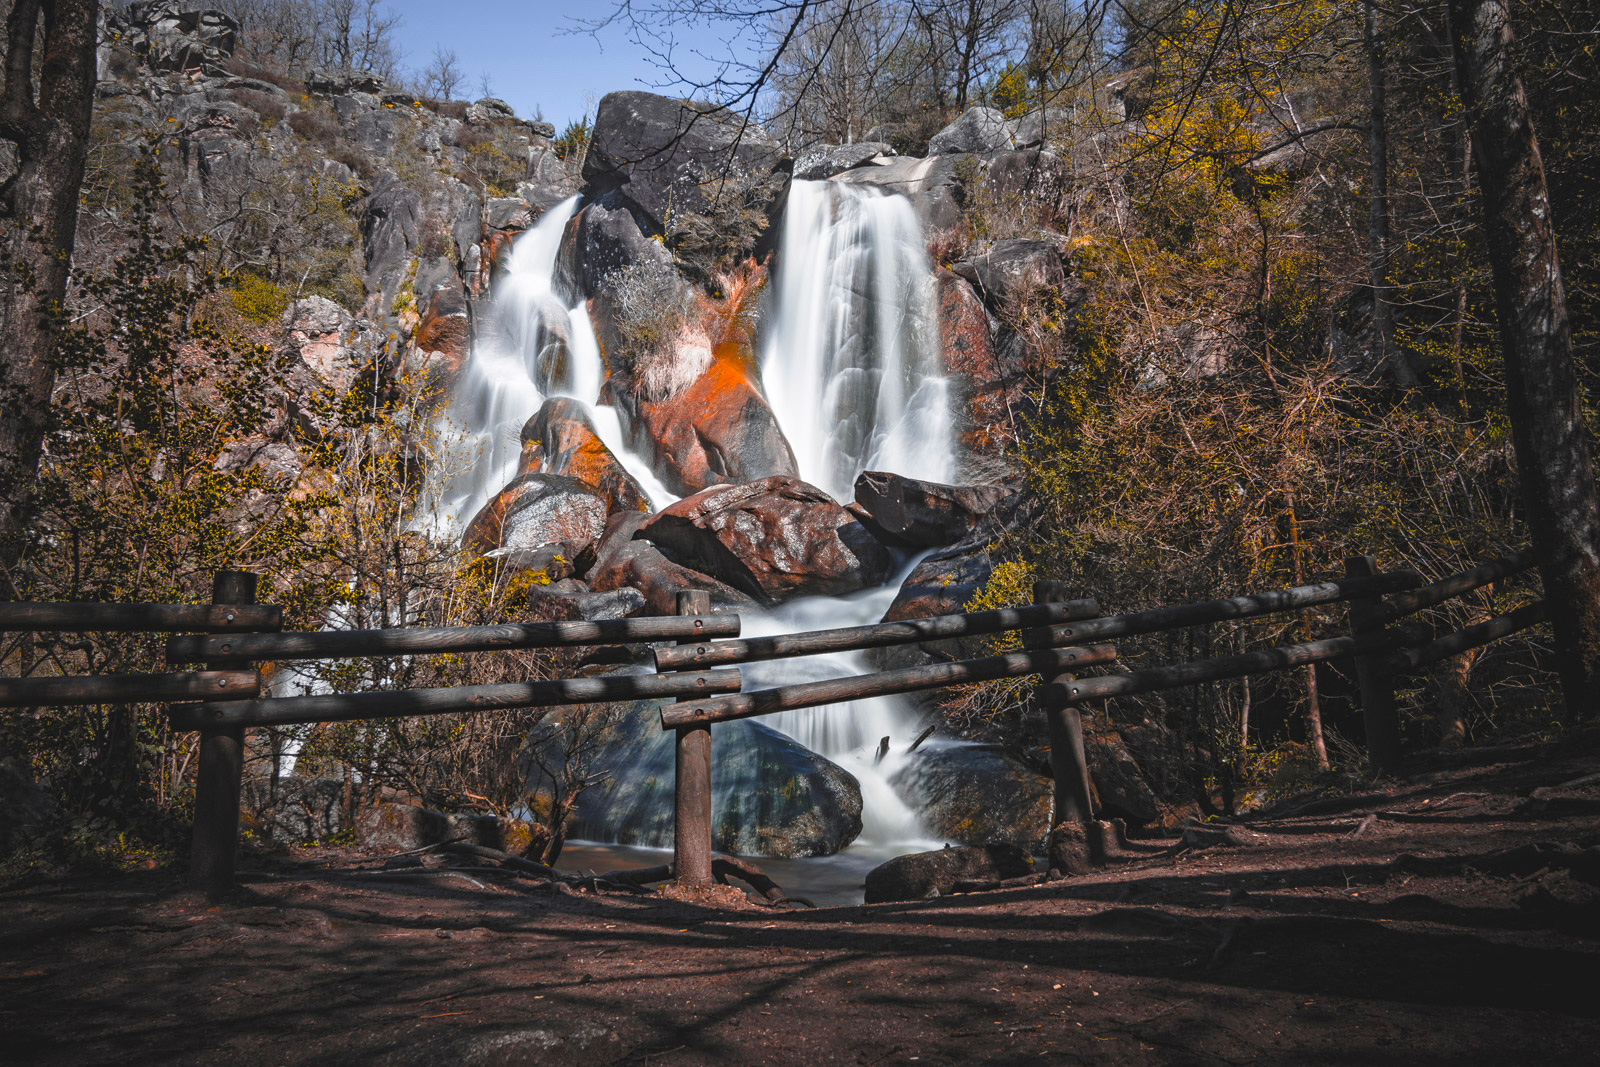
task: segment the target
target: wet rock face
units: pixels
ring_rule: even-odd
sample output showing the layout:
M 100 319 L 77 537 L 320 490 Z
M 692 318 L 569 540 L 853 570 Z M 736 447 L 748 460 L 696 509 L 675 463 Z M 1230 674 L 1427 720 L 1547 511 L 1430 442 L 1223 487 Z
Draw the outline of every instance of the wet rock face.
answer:
M 959 428 L 967 445 L 977 451 L 994 451 L 994 446 L 1015 440 L 1017 432 L 1014 415 L 1019 410 L 1026 384 L 1021 365 L 1001 359 L 995 339 L 995 324 L 970 282 L 944 268 L 937 273 L 939 322 L 945 368 L 957 384 Z
M 619 397 L 619 411 L 634 448 L 651 458 L 652 466 L 670 490 L 679 494 L 694 494 L 714 485 L 749 482 L 773 476 L 798 476 L 798 468 L 790 445 L 784 437 L 772 409 L 737 360 L 716 357 L 686 390 L 656 401 L 627 397 Z
M 724 109 L 638 91 L 607 93 L 598 106 L 592 139 L 583 167 L 583 178 L 592 197 L 617 189 L 641 212 L 655 234 L 665 233 L 668 211 L 704 213 L 711 205 L 700 183 L 724 172 L 731 162 L 757 175 L 772 171 L 782 154 L 763 129 Z
M 994 881 L 1034 873 L 1030 857 L 1012 846 L 997 845 L 986 847 L 959 847 L 899 856 L 869 872 L 866 878 L 865 904 L 921 899 L 949 893 L 958 882 L 969 880 Z
M 1047 779 L 997 748 L 984 745 L 950 744 L 920 748 L 890 777 L 890 784 L 908 805 L 920 813 L 931 835 L 955 843 L 971 845 L 1009 844 L 1031 852 L 1041 852 L 1047 844 L 1053 809 L 1053 784 Z
M 634 536 L 654 542 L 667 556 L 704 572 L 716 574 L 768 605 L 806 595 L 841 595 L 880 584 L 887 576 L 892 562 L 888 552 L 854 516 L 821 490 L 790 476 L 777 476 L 742 485 L 717 486 L 672 505 L 647 521 Z
M 713 793 L 713 848 L 726 853 L 788 857 L 827 856 L 846 848 L 860 832 L 862 801 L 858 781 L 842 768 L 761 723 L 741 720 L 718 725 L 714 734 Z M 608 774 L 605 780 L 581 793 L 568 837 L 613 839 L 625 844 L 670 845 L 673 823 L 674 735 L 660 728 L 658 701 L 628 704 L 589 765 L 591 770 Z
M 632 587 L 644 597 L 645 610 L 639 613 L 656 616 L 676 614 L 677 592 L 693 589 L 708 591 L 714 610 L 738 612 L 760 606 L 753 598 L 723 581 L 671 559 L 650 541 L 634 538 L 635 534 L 648 518 L 644 513 L 631 512 L 617 515 L 608 525 L 604 536 L 594 547 L 595 558 L 584 576 L 590 587 L 597 594 Z
M 558 397 L 546 401 L 521 430 L 522 453 L 519 465 L 519 474 L 545 473 L 574 479 L 582 483 L 605 501 L 608 516 L 627 511 L 649 511 L 649 506 L 644 491 L 601 440 L 584 405 L 572 398 Z
M 473 519 L 463 537 L 463 545 L 482 555 L 497 548 L 532 549 L 555 542 L 565 543 L 576 551 L 600 538 L 604 532 L 607 516 L 607 503 L 586 485 L 576 479 L 543 473 L 532 473 L 518 476 L 485 505 Z
M 855 500 L 868 514 L 877 530 L 897 544 L 909 547 L 935 547 L 960 541 L 1011 492 L 1003 487 L 991 485 L 954 486 L 908 478 L 894 473 L 868 471 L 859 476 L 855 484 Z
M 931 139 L 927 150 L 930 156 L 964 153 L 985 153 L 1015 147 L 1015 130 L 1000 111 L 990 107 L 974 106 Z

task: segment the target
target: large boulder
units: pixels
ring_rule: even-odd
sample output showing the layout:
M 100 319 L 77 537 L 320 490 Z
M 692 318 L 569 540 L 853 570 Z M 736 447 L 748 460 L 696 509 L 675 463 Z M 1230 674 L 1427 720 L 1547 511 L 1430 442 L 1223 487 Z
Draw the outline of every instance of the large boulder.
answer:
M 769 727 L 748 719 L 719 724 L 714 733 L 715 756 L 712 769 L 713 847 L 721 852 L 785 857 L 830 856 L 850 844 L 860 832 L 862 800 L 858 783 L 848 772 Z M 624 706 L 586 762 L 589 773 L 603 775 L 603 780 L 581 792 L 568 836 L 658 847 L 670 845 L 673 832 L 674 734 L 661 728 L 658 702 L 644 701 Z
M 575 479 L 586 486 L 606 503 L 608 517 L 619 512 L 649 510 L 648 498 L 638 483 L 626 470 L 600 438 L 586 406 L 572 398 L 556 397 L 546 401 L 522 428 L 519 474 L 545 473 Z
M 1030 852 L 1041 852 L 1047 844 L 1053 810 L 1053 783 L 995 746 L 955 743 L 934 743 L 912 752 L 890 776 L 890 784 L 907 805 L 920 813 L 931 835 L 951 842 L 970 845 L 1010 844 Z
M 803 151 L 795 161 L 793 176 L 796 180 L 821 180 L 876 160 L 896 155 L 895 151 L 887 142 L 868 141 L 844 145 L 817 144 Z
M 1071 128 L 1073 113 L 1070 108 L 1046 106 L 1032 110 L 1012 123 L 1015 144 L 1020 148 L 1031 148 L 1065 140 Z
M 607 503 L 593 489 L 574 478 L 536 472 L 518 476 L 478 511 L 463 536 L 463 545 L 481 555 L 496 549 L 530 549 L 560 541 L 576 552 L 598 540 L 604 532 L 608 513 Z
M 347 343 L 354 328 L 354 316 L 338 304 L 324 297 L 314 296 L 294 301 L 286 308 L 282 318 L 292 344 L 298 348 L 302 361 L 329 384 L 342 389 L 348 388 L 353 370 L 347 359 Z
M 974 106 L 930 139 L 928 150 L 930 156 L 970 153 L 986 153 L 1016 147 L 1015 129 L 999 110 L 985 106 Z
M 995 881 L 1034 873 L 1030 856 L 1011 846 L 995 845 L 986 847 L 959 847 L 899 856 L 873 869 L 866 877 L 864 902 L 869 904 L 923 899 L 947 894 L 961 881 Z
M 999 241 L 989 253 L 951 265 L 950 270 L 972 284 L 988 308 L 998 313 L 1004 310 L 1013 311 L 1034 292 L 1048 291 L 1060 294 L 1067 304 L 1077 303 L 1082 291 L 1075 285 L 1070 285 L 1058 246 L 1054 242 L 1022 239 Z
M 748 482 L 773 476 L 797 476 L 798 466 L 773 412 L 756 385 L 745 362 L 719 355 L 684 389 L 654 400 L 645 393 L 629 391 L 613 397 L 632 448 L 649 458 L 655 471 L 674 494 L 694 494 L 715 485 Z
M 966 536 L 1013 491 L 997 485 L 954 486 L 914 479 L 887 472 L 866 471 L 855 482 L 855 500 L 870 518 L 875 529 L 898 545 L 924 548 L 952 544 Z
M 654 542 L 666 555 L 696 569 L 716 575 L 769 605 L 805 595 L 837 596 L 880 584 L 887 577 L 892 561 L 887 550 L 854 516 L 821 490 L 790 476 L 776 476 L 745 484 L 716 486 L 673 504 L 648 520 L 634 536 Z
M 614 190 L 621 191 L 654 236 L 666 233 L 669 212 L 705 213 L 712 207 L 704 186 L 736 171 L 759 176 L 772 172 L 782 155 L 766 131 L 725 108 L 637 91 L 607 93 L 597 108 L 592 138 L 581 172 L 591 200 Z
M 670 615 L 676 612 L 677 593 L 686 590 L 703 590 L 709 593 L 714 610 L 743 611 L 760 606 L 756 600 L 722 580 L 671 559 L 651 542 L 633 537 L 649 517 L 642 512 L 627 512 L 616 515 L 608 524 L 604 535 L 594 547 L 594 560 L 587 568 L 585 578 L 592 592 L 603 593 L 629 588 L 637 590 L 645 598 L 647 615 Z
M 570 219 L 563 234 L 556 261 L 555 288 L 575 300 L 588 298 L 598 294 L 613 275 L 644 261 L 670 262 L 670 255 L 660 243 L 646 238 L 619 193 L 614 192 L 586 205 Z

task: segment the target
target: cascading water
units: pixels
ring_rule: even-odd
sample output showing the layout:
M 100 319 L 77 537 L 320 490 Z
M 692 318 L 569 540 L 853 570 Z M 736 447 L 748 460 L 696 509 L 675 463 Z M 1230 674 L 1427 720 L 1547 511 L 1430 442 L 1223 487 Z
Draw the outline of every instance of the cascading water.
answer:
M 824 181 L 792 183 L 762 357 L 763 387 L 800 464 L 802 478 L 846 500 L 860 471 L 873 468 L 948 483 L 957 470 L 952 426 L 941 362 L 933 275 L 914 208 L 906 199 Z M 563 230 L 580 205 L 576 196 L 547 212 L 515 245 L 444 421 L 459 439 L 456 474 L 442 487 L 439 529 L 455 532 L 516 473 L 521 428 L 547 396 L 568 395 L 589 405 L 599 436 L 660 507 L 675 500 L 643 460 L 626 449 L 615 410 L 596 403 L 605 372 L 585 302 L 554 288 L 555 265 Z M 922 724 L 908 701 L 892 697 L 782 713 L 763 722 L 853 773 L 863 794 L 863 831 L 840 867 L 858 873 L 885 856 L 932 846 L 920 821 L 889 784 Z M 805 599 L 746 617 L 744 633 L 762 635 L 877 622 L 893 599 L 905 572 L 885 587 L 846 597 Z M 745 666 L 747 690 L 871 671 L 863 655 L 817 656 Z M 726 751 L 717 762 L 732 774 L 740 754 Z M 595 836 L 621 836 L 622 827 L 591 826 Z M 890 740 L 887 756 L 879 757 L 880 740 Z
M 940 357 L 935 283 L 920 224 L 910 200 L 863 187 L 822 181 L 792 182 L 780 245 L 775 300 L 762 360 L 764 388 L 801 467 L 801 477 L 845 501 L 852 497 L 854 480 L 863 470 L 885 470 L 938 482 L 951 482 L 956 469 L 947 382 Z
M 550 209 L 513 244 L 486 319 L 480 325 L 471 356 L 442 419 L 441 437 L 446 443 L 443 484 L 438 492 L 434 525 L 447 534 L 456 534 L 517 472 L 521 428 L 549 396 L 569 396 L 589 406 L 598 435 L 659 508 L 674 500 L 644 460 L 627 450 L 615 411 L 596 403 L 604 377 L 600 349 L 583 299 L 555 292 L 555 262 L 566 225 L 581 205 L 577 195 Z

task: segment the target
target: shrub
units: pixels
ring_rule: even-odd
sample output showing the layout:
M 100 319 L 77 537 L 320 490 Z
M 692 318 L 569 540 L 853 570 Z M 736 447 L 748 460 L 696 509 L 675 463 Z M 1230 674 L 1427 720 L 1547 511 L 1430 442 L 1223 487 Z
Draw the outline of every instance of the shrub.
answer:
M 308 109 L 302 109 L 289 116 L 288 123 L 294 133 L 309 142 L 320 147 L 330 154 L 342 146 L 342 129 L 334 118 L 319 111 Z
M 288 112 L 284 102 L 273 94 L 257 90 L 241 89 L 234 92 L 236 102 L 256 113 L 262 120 L 281 121 Z
M 267 82 L 290 92 L 301 93 L 305 91 L 305 86 L 303 81 L 272 69 L 256 65 L 237 57 L 231 57 L 224 61 L 223 68 L 235 76 Z
M 252 272 L 242 272 L 233 278 L 232 302 L 237 311 L 248 320 L 263 325 L 278 321 L 290 302 L 290 294 L 274 283 Z

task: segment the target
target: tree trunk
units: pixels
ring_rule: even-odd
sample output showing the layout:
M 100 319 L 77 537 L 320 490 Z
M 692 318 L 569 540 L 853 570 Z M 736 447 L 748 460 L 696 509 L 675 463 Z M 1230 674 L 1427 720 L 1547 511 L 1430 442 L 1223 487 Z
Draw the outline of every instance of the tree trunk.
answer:
M 1417 378 L 1409 360 L 1396 344 L 1392 288 L 1389 278 L 1389 253 L 1388 156 L 1385 75 L 1378 31 L 1378 11 L 1374 0 L 1366 0 L 1363 38 L 1368 65 L 1370 96 L 1369 125 L 1369 269 L 1373 303 L 1373 324 L 1379 368 L 1387 367 L 1401 387 L 1411 387 L 1417 385 Z
M 6 340 L 0 360 L 0 530 L 14 529 L 24 518 L 20 505 L 37 469 L 54 381 L 53 348 L 66 293 L 96 82 L 95 58 L 98 0 L 14 0 L 8 19 L 4 87 L 0 94 L 0 137 L 16 142 L 18 165 L 15 175 L 0 188 L 0 327 Z
M 1522 492 L 1549 608 L 1566 707 L 1573 720 L 1593 719 L 1600 704 L 1600 502 L 1597 498 L 1591 446 L 1583 419 L 1573 358 L 1572 336 L 1544 172 L 1523 86 L 1513 67 L 1513 33 L 1505 0 L 1451 0 L 1463 102 L 1472 118 L 1474 154 L 1478 170 L 1512 426 Z

